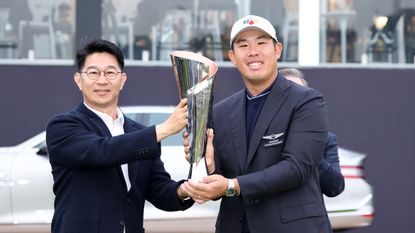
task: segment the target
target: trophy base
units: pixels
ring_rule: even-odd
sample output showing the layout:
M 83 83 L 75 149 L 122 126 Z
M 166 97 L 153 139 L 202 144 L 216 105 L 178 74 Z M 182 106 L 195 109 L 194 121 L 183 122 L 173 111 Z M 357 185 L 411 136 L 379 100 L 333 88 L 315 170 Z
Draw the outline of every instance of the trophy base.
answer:
M 202 181 L 202 178 L 206 176 L 208 176 L 207 168 L 205 158 L 204 156 L 199 162 L 200 163 L 193 163 L 191 164 L 191 168 L 190 179 L 194 181 L 198 182 Z

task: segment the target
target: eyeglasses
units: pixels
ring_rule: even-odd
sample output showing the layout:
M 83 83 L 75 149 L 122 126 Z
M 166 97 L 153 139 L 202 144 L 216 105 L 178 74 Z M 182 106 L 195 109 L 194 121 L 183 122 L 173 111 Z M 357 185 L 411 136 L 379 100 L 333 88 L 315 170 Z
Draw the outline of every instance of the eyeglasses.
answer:
M 110 80 L 116 79 L 120 73 L 122 73 L 123 72 L 112 70 L 103 71 L 95 70 L 87 70 L 89 71 L 84 71 L 79 73 L 85 73 L 89 79 L 95 80 L 99 78 L 101 74 L 102 72 L 106 78 Z

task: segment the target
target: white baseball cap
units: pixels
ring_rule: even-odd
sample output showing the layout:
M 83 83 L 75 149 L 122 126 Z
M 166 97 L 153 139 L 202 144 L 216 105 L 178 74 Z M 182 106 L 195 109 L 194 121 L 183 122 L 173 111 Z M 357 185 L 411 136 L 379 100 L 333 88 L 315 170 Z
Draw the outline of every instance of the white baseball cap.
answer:
M 231 30 L 230 39 L 230 47 L 232 47 L 232 44 L 234 40 L 238 35 L 240 33 L 248 29 L 258 29 L 263 31 L 276 41 L 278 41 L 276 36 L 276 32 L 274 27 L 273 26 L 269 21 L 262 17 L 254 15 L 249 15 L 240 19 L 234 23 Z

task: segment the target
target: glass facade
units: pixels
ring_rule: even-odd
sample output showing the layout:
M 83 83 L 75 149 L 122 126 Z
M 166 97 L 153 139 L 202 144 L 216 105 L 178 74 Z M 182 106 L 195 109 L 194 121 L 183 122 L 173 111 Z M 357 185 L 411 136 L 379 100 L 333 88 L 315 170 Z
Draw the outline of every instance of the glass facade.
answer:
M 11 59 L 71 59 L 73 55 L 75 24 L 75 0 L 0 0 L 0 58 Z
M 77 11 L 76 0 L 0 0 L 0 59 L 73 59 L 74 46 L 81 43 L 82 35 L 75 37 L 77 29 L 75 21 L 96 15 L 101 19 L 98 26 L 95 20 L 78 22 L 83 30 L 100 28 L 101 37 L 117 43 L 122 49 L 127 59 L 145 61 L 170 61 L 169 52 L 173 50 L 188 50 L 200 53 L 216 61 L 228 61 L 227 54 L 229 43 L 230 28 L 235 20 L 247 14 L 256 14 L 269 19 L 276 29 L 279 39 L 284 45 L 281 61 L 297 63 L 302 60 L 298 56 L 307 56 L 307 53 L 299 54 L 301 41 L 308 46 L 314 46 L 320 64 L 329 63 L 341 64 L 346 63 L 414 63 L 415 47 L 415 1 L 409 0 L 279 0 L 163 0 L 91 0 L 101 7 Z M 319 14 L 307 14 L 299 10 L 306 1 L 311 1 L 319 6 Z M 318 42 L 307 43 L 307 35 L 299 33 L 311 27 L 316 29 Z M 300 17 L 311 17 L 316 20 L 306 20 Z M 81 0 L 77 4 L 85 4 Z M 86 15 L 76 16 L 77 13 Z
M 237 16 L 237 4 L 232 0 L 214 0 L 208 1 L 184 0 L 103 0 L 102 23 L 103 38 L 109 39 L 118 42 L 124 50 L 127 57 L 139 60 L 170 60 L 169 53 L 172 50 L 188 50 L 202 53 L 212 59 L 219 61 L 226 60 L 229 41 L 228 36 L 230 27 L 233 21 Z M 112 26 L 116 23 L 116 27 Z
M 322 0 L 321 9 L 321 52 L 320 57 L 321 62 L 336 63 L 363 63 L 363 64 L 376 62 L 389 63 L 414 63 L 415 47 L 415 1 L 407 0 L 391 0 L 393 1 L 369 0 L 362 1 L 354 0 Z

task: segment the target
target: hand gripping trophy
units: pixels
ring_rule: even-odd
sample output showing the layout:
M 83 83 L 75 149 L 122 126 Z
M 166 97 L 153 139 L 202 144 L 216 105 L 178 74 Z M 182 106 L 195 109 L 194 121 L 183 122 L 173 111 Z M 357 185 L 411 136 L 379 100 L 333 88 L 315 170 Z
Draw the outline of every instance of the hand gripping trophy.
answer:
M 189 134 L 190 164 L 189 178 L 198 181 L 204 176 L 208 175 L 206 163 L 204 155 L 206 146 L 207 134 L 207 124 L 210 117 L 211 108 L 213 100 L 212 94 L 215 79 L 215 75 L 218 69 L 217 64 L 204 56 L 192 52 L 184 51 L 172 51 L 170 55 L 177 84 L 180 98 L 188 98 L 188 125 L 186 130 Z

